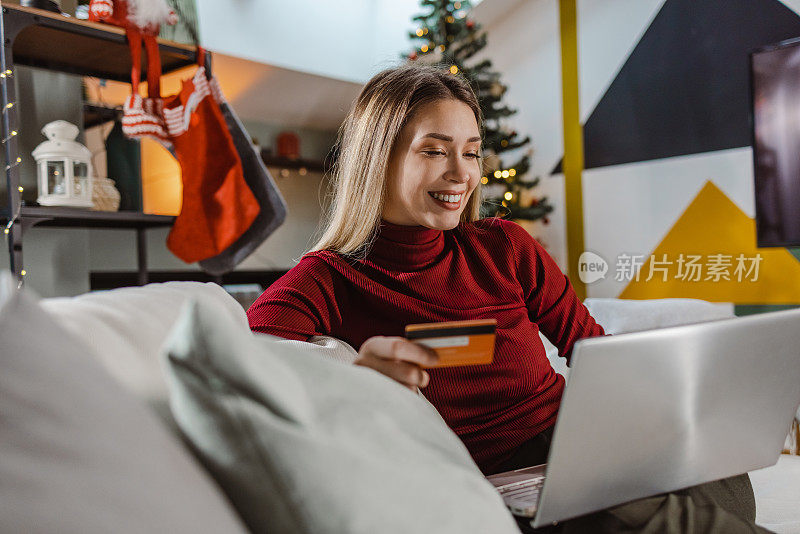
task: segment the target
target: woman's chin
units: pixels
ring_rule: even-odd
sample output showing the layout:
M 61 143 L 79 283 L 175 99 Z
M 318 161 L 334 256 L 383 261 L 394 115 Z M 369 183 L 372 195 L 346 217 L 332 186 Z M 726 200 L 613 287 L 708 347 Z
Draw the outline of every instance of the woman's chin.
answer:
M 461 211 L 457 212 L 441 214 L 441 213 L 436 214 L 430 213 L 428 217 L 425 218 L 426 222 L 424 225 L 430 228 L 441 230 L 449 230 L 454 228 L 459 225 Z

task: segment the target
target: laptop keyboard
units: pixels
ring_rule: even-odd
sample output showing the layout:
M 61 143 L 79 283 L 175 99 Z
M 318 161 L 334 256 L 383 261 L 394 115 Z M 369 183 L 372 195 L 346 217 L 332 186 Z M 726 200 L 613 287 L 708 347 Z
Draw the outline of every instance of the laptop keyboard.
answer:
M 511 484 L 498 488 L 498 490 L 503 497 L 505 497 L 523 500 L 529 500 L 530 498 L 537 499 L 539 493 L 544 481 L 544 477 L 531 479 L 520 482 L 519 483 Z
M 538 505 L 539 494 L 544 481 L 545 477 L 541 477 L 527 480 L 497 488 L 505 503 L 514 514 L 531 517 L 534 515 Z

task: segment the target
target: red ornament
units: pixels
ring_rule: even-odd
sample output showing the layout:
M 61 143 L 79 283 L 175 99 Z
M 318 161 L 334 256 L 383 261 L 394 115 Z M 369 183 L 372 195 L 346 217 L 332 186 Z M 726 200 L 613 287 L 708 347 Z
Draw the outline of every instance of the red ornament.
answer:
M 413 61 L 414 60 L 416 60 L 418 56 L 417 55 L 416 51 L 415 51 L 410 54 L 409 54 L 408 58 Z
M 473 20 L 472 19 L 468 19 L 466 22 L 466 26 L 468 29 L 472 29 L 473 28 L 475 24 Z

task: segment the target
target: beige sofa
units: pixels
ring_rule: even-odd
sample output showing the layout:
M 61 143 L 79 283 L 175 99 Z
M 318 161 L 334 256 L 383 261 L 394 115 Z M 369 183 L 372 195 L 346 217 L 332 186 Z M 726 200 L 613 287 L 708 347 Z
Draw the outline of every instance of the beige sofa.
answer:
M 38 303 L 55 322 L 82 340 L 91 348 L 92 356 L 126 390 L 159 415 L 162 430 L 167 427 L 171 432 L 150 429 L 157 437 L 153 442 L 170 451 L 170 462 L 180 464 L 180 473 L 160 485 L 179 485 L 182 478 L 189 486 L 183 500 L 195 498 L 199 508 L 195 519 L 213 527 L 215 532 L 240 532 L 245 530 L 222 491 L 210 479 L 176 435 L 168 405 L 168 389 L 165 381 L 162 347 L 186 302 L 192 299 L 202 301 L 248 332 L 246 316 L 238 303 L 217 285 L 192 282 L 172 282 L 138 287 L 91 293 L 70 298 L 43 299 Z M 586 304 L 593 315 L 611 334 L 716 319 L 732 315 L 732 307 L 685 299 L 670 299 L 638 302 L 613 299 L 587 299 Z M 758 506 L 758 523 L 778 532 L 800 532 L 800 457 L 783 455 L 775 466 L 751 473 Z M 332 338 L 314 338 L 310 344 L 288 340 L 283 343 L 317 353 L 319 357 L 351 364 L 357 353 L 346 344 Z M 44 512 L 39 532 L 102 531 L 81 528 L 82 515 L 71 508 L 65 523 L 60 522 L 61 515 Z M 23 522 L 19 508 L 40 498 L 43 502 L 61 502 L 58 494 L 37 495 L 33 490 L 22 500 L 0 504 L 0 517 L 8 513 Z M 52 468 L 57 468 L 60 461 L 69 462 L 71 458 L 60 458 L 56 445 L 52 451 Z M 128 529 L 115 529 L 119 532 L 147 531 L 146 525 L 129 525 Z M 9 469 L 21 469 L 0 459 L 0 477 Z M 566 368 L 554 357 L 554 365 L 567 376 Z M 83 384 L 88 391 L 99 386 L 96 381 Z M 175 531 L 192 531 L 186 522 Z M 551 357 L 556 349 L 544 339 Z M 97 516 L 92 513 L 87 520 L 96 525 Z M 90 511 L 96 508 L 92 500 L 85 505 Z M 124 521 L 126 510 L 122 506 L 119 520 Z M 447 531 L 447 529 L 423 529 L 419 531 Z M 0 322 L 5 320 L 0 310 Z M 186 521 L 178 517 L 172 521 Z

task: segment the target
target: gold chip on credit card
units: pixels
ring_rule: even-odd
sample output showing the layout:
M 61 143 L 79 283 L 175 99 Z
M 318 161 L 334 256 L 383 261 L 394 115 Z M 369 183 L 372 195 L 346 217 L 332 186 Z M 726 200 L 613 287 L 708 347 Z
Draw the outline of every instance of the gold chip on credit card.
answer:
M 494 348 L 496 327 L 497 323 L 496 319 L 471 320 L 453 321 L 407 325 L 405 329 L 405 336 L 408 340 L 425 345 L 435 350 L 439 357 L 439 361 L 436 365 L 423 367 L 428 368 L 486 364 L 492 363 Z

